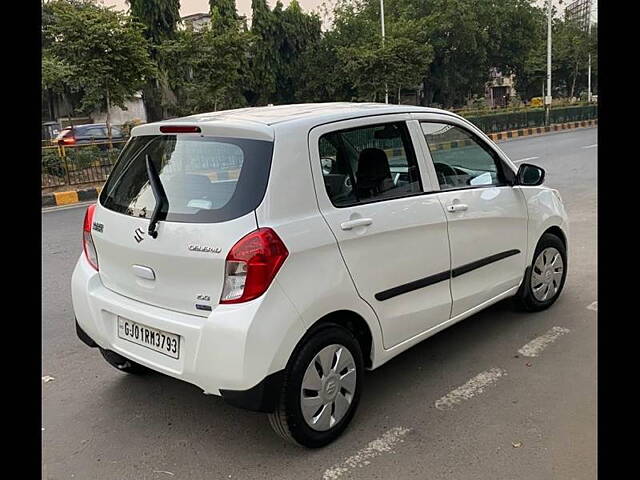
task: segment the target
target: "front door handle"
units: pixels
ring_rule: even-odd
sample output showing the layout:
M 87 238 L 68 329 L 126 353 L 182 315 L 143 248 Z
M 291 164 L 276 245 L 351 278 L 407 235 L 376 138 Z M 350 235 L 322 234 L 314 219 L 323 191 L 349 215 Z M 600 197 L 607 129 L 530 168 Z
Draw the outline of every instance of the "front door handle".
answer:
M 364 226 L 368 226 L 372 224 L 372 222 L 373 222 L 371 218 L 361 218 L 357 219 L 346 221 L 340 224 L 340 226 L 342 230 L 350 230 L 356 227 Z
M 456 203 L 451 205 L 447 206 L 447 210 L 450 212 L 454 212 L 465 211 L 468 209 L 468 205 L 460 203 Z

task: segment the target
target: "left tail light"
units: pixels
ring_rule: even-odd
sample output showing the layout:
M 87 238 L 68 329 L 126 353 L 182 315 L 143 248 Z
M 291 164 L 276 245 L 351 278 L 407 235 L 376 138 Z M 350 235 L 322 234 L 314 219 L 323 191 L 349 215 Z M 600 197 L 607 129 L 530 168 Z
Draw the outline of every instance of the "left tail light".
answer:
M 99 270 L 98 257 L 92 237 L 91 233 L 96 204 L 92 204 L 87 209 L 85 215 L 83 229 L 83 247 L 85 256 L 90 265 L 97 271 Z
M 260 296 L 267 290 L 278 271 L 287 257 L 289 252 L 283 242 L 271 228 L 259 228 L 239 240 L 229 252 L 226 259 L 224 284 L 220 302 L 222 304 L 240 303 L 254 299 Z

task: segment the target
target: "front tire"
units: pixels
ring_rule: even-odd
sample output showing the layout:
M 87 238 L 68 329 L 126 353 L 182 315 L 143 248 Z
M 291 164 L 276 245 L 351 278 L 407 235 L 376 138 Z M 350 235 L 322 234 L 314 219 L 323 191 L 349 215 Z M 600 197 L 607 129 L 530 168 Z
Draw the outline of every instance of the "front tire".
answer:
M 539 311 L 548 308 L 556 301 L 562 290 L 566 279 L 567 267 L 566 247 L 560 238 L 550 233 L 545 233 L 541 238 L 534 253 L 532 265 L 528 267 L 522 284 L 515 298 L 516 306 L 526 311 Z
M 269 414 L 269 420 L 273 430 L 286 440 L 308 448 L 317 448 L 328 444 L 341 435 L 353 417 L 359 402 L 364 367 L 360 344 L 350 331 L 333 323 L 322 327 L 309 337 L 293 356 L 289 363 L 279 401 L 275 411 Z

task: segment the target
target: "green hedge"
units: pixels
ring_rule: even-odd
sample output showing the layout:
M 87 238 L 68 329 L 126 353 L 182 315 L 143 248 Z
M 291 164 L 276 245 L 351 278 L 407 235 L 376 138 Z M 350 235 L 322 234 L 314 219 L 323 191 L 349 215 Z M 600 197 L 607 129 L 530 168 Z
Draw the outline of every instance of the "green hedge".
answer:
M 469 116 L 465 117 L 486 133 L 494 133 L 525 128 L 540 127 L 545 126 L 545 112 L 543 108 L 499 114 L 490 114 L 478 116 Z M 552 108 L 550 112 L 550 123 L 563 123 L 593 119 L 597 118 L 597 105 L 589 105 L 587 106 L 579 106 Z

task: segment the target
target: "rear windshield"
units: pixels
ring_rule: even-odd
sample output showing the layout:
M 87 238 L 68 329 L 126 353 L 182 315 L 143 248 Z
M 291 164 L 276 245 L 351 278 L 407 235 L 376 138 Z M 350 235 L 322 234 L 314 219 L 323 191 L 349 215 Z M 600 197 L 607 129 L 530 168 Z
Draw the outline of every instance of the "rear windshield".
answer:
M 168 199 L 169 206 L 166 221 L 196 223 L 211 223 L 227 221 L 244 215 L 255 209 L 264 197 L 270 168 L 273 143 L 268 141 L 220 137 L 200 137 L 169 135 L 134 136 L 126 146 L 108 179 L 100 196 L 100 202 L 105 208 L 131 216 L 151 218 L 156 202 L 148 179 L 145 157 L 149 155 L 157 170 Z

